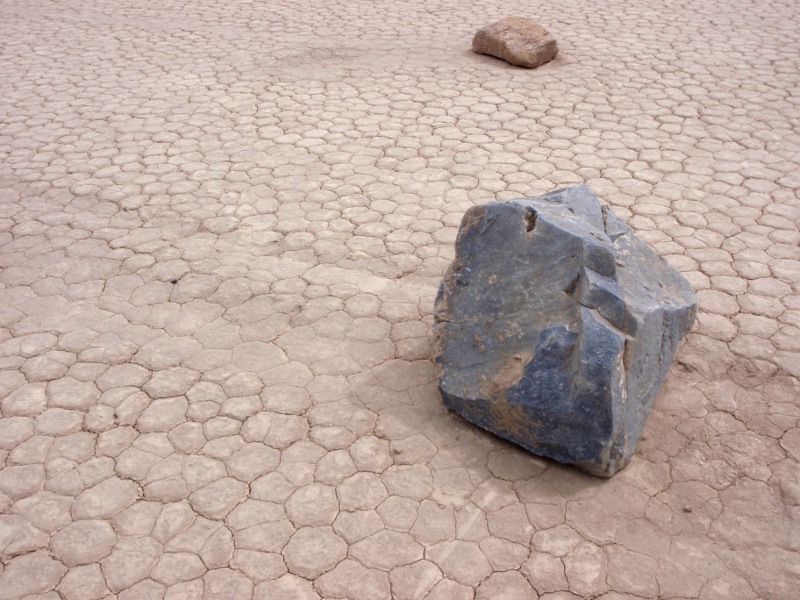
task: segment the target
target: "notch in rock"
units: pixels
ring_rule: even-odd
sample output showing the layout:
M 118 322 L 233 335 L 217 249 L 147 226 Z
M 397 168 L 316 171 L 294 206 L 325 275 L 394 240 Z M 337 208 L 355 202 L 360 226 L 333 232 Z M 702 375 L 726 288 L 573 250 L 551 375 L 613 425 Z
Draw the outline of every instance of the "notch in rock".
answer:
M 573 280 L 569 282 L 567 286 L 564 288 L 564 292 L 569 295 L 572 295 L 577 287 L 580 279 L 580 274 L 578 274 Z
M 525 218 L 526 228 L 526 232 L 530 233 L 534 230 L 537 222 L 538 214 L 535 210 L 529 208 Z

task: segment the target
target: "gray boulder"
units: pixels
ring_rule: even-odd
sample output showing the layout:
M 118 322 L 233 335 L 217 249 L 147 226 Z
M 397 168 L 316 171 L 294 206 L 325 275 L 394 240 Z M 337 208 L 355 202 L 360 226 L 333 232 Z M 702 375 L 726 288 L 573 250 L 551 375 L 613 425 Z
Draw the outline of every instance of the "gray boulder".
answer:
M 557 190 L 542 196 L 474 207 L 463 218 L 456 243 L 456 256 L 443 279 L 435 305 L 436 360 L 441 370 L 439 386 L 445 405 L 470 421 L 539 455 L 577 466 L 595 475 L 610 477 L 630 461 L 655 395 L 667 372 L 681 338 L 690 330 L 697 309 L 693 288 L 584 185 Z

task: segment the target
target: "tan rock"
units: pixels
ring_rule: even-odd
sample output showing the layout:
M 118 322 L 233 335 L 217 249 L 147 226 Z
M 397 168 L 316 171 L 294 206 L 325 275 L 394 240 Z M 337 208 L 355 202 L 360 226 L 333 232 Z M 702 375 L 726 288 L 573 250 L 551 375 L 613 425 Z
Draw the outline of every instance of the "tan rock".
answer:
M 556 40 L 540 25 L 534 21 L 520 17 L 510 17 L 483 28 L 476 33 L 472 43 L 473 51 L 480 54 L 486 54 L 500 58 L 513 65 L 529 68 L 535 68 L 553 59 L 558 51 Z

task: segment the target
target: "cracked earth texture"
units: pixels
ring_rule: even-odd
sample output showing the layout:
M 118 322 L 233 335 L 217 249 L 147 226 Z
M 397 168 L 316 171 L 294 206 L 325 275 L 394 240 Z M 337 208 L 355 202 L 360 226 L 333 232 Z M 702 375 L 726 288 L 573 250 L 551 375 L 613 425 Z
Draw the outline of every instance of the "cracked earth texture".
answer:
M 475 1 L 175 2 L 1 0 L 0 23 L 0 600 L 192 599 L 285 600 L 670 598 L 791 600 L 800 588 L 800 383 L 800 145 L 798 141 L 798 13 L 792 1 L 521 2 L 511 12 L 537 18 L 558 38 L 561 52 L 554 62 L 531 72 L 469 52 L 476 29 L 509 14 L 496 3 Z M 478 202 L 528 196 L 584 181 L 697 288 L 700 319 L 677 355 L 630 467 L 603 481 L 528 454 L 447 414 L 437 393 L 430 338 L 433 299 L 464 211 Z

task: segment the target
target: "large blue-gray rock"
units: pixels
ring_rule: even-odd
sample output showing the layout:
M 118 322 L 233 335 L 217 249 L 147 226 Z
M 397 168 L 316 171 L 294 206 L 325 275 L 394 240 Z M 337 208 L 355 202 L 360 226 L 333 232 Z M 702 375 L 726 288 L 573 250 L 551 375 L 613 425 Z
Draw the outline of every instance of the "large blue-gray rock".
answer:
M 658 389 L 667 372 L 681 338 L 690 330 L 697 309 L 692 287 L 584 185 L 561 189 L 536 198 L 486 204 L 470 209 L 463 218 L 456 244 L 456 256 L 443 279 L 435 305 L 436 359 L 441 369 L 439 388 L 447 406 L 470 421 L 537 454 L 575 465 L 598 476 L 610 476 L 629 462 Z

